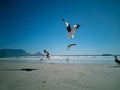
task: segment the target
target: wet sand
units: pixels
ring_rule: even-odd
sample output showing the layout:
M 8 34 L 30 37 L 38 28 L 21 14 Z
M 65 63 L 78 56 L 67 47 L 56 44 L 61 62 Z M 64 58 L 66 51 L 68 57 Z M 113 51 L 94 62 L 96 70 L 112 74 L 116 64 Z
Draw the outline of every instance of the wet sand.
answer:
M 4 62 L 0 62 L 0 90 L 119 90 L 120 88 L 120 67 L 116 67 L 115 65 L 99 64 L 61 64 L 37 63 L 26 63 Z

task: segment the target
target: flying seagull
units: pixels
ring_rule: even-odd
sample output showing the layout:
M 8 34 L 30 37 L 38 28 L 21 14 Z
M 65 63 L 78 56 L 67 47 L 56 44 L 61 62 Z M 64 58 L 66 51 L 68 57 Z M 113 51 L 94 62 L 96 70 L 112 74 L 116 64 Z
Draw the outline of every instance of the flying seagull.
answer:
M 80 24 L 77 24 L 72 27 L 74 28 L 71 28 L 70 24 L 62 18 L 62 20 L 65 24 L 67 28 L 68 34 L 68 38 L 71 38 L 71 40 L 74 36 L 75 31 L 80 27 Z
M 120 60 L 118 60 L 117 56 L 113 56 L 115 57 L 115 61 L 120 67 Z
M 75 44 L 70 44 L 67 46 L 68 50 L 73 46 L 77 45 Z

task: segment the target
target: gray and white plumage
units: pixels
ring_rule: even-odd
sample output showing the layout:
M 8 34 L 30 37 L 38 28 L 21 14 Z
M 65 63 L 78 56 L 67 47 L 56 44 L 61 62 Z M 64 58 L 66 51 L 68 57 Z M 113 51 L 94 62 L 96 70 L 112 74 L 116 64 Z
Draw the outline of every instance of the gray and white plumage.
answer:
M 68 38 L 73 38 L 74 36 L 75 31 L 80 27 L 80 24 L 77 24 L 72 27 L 74 28 L 71 28 L 70 24 L 62 18 L 62 20 L 65 24 L 67 28 L 68 34 Z
M 72 47 L 76 45 L 77 44 L 70 44 L 67 46 L 68 50 Z

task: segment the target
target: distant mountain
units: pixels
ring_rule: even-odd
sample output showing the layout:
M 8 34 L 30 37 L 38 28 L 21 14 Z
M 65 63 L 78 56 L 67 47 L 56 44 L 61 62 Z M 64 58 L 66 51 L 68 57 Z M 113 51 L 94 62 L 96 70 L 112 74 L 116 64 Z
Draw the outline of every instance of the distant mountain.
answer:
M 111 54 L 102 54 L 102 56 L 114 56 Z
M 25 51 L 21 49 L 0 49 L 0 57 L 6 57 L 19 56 L 26 56 L 31 55 Z
M 25 51 L 26 50 L 18 49 L 0 49 L 0 57 L 8 57 L 21 56 L 38 56 L 43 55 L 39 52 L 38 54 L 38 52 L 35 54 L 31 54 Z
M 32 55 L 36 56 L 42 56 L 43 54 L 39 52 L 38 52 Z

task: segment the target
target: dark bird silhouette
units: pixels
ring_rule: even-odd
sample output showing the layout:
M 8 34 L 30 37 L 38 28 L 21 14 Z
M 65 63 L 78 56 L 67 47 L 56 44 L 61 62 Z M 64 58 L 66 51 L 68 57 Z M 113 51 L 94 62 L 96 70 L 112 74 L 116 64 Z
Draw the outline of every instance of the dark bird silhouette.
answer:
M 75 44 L 70 44 L 67 46 L 68 50 L 73 46 L 77 45 Z
M 115 57 L 115 61 L 120 67 L 120 60 L 118 60 L 117 56 L 113 56 Z
M 75 31 L 80 27 L 80 24 L 77 24 L 72 27 L 74 28 L 71 28 L 70 24 L 62 18 L 62 20 L 65 24 L 67 28 L 68 34 L 68 38 L 73 38 L 74 36 Z
M 43 50 L 46 55 L 47 58 L 50 59 L 50 55 L 48 51 L 44 50 Z

